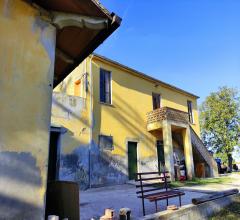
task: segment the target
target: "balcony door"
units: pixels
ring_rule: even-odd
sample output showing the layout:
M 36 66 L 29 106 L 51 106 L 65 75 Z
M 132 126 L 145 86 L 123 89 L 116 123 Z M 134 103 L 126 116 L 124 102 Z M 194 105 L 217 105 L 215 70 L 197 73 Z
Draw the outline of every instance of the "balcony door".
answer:
M 153 106 L 153 110 L 157 109 L 161 107 L 161 95 L 157 93 L 152 93 L 152 100 Z

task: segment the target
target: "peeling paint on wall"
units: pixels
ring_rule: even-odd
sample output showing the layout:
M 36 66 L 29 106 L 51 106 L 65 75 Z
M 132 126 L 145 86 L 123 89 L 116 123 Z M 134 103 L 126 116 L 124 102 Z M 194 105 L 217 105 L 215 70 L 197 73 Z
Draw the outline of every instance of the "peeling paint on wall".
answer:
M 81 146 L 83 147 L 79 147 L 76 149 L 70 154 L 61 154 L 60 168 L 59 173 L 59 177 L 62 181 L 63 180 L 73 181 L 78 183 L 80 187 L 80 189 L 87 189 L 89 186 L 89 154 L 88 147 L 86 146 Z
M 74 96 L 70 96 L 62 93 L 58 93 L 54 92 L 53 94 L 52 101 L 52 117 L 68 119 L 69 120 L 76 118 L 82 118 L 81 114 L 82 112 L 86 107 L 86 100 L 83 98 Z
M 2 105 L 0 109 L 0 203 L 0 219 L 19 219 L 44 219 L 44 209 L 47 175 L 47 169 L 51 103 L 52 87 L 53 76 L 56 30 L 52 25 L 38 19 L 39 12 L 25 1 L 19 0 L 5 0 L 0 2 L 0 94 L 0 101 Z M 44 29 L 36 24 L 36 20 L 40 23 L 44 24 Z M 35 30 L 32 29 L 35 24 Z
M 37 216 L 41 216 L 42 208 L 35 205 L 35 199 L 38 198 L 38 192 L 37 188 L 42 186 L 42 181 L 41 177 L 40 170 L 36 163 L 36 158 L 29 153 L 13 152 L 5 152 L 0 152 L 0 214 L 0 219 L 16 219 L 16 215 L 17 216 L 22 219 L 32 219 L 34 215 L 36 218 L 34 219 L 41 219 Z M 12 191 L 5 191 L 7 190 L 6 186 L 10 187 Z M 20 192 L 22 193 L 17 195 L 13 192 Z M 25 197 L 20 195 L 25 193 Z M 17 169 L 17 167 L 20 168 L 22 169 Z
M 154 157 L 141 158 L 138 164 L 139 164 L 139 171 L 141 172 L 145 172 L 158 171 L 158 160 L 157 156 L 152 156 Z
M 97 145 L 93 143 L 91 147 L 91 155 L 90 159 L 91 159 L 90 165 L 91 169 L 91 185 L 92 187 L 97 186 L 101 186 L 115 184 L 121 184 L 126 183 L 127 179 L 128 179 L 127 172 L 126 158 L 123 157 L 118 155 L 112 155 L 111 152 L 107 151 L 103 151 L 99 149 L 98 145 Z
M 96 144 L 92 144 L 91 148 L 88 146 L 81 146 L 77 148 L 70 154 L 62 154 L 61 156 L 60 169 L 59 176 L 61 180 L 65 180 L 78 182 L 81 190 L 83 190 L 92 187 L 107 185 L 112 184 L 122 184 L 127 181 L 127 177 L 126 158 L 120 157 L 118 155 L 114 156 L 105 151 L 100 151 Z M 89 166 L 91 170 L 89 172 Z

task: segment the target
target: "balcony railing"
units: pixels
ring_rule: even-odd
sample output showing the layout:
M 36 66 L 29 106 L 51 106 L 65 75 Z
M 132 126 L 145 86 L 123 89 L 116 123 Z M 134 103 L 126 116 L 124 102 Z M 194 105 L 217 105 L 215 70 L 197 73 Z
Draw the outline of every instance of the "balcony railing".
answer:
M 158 122 L 165 120 L 170 120 L 183 123 L 188 123 L 189 121 L 189 114 L 186 112 L 185 112 L 175 109 L 167 107 L 164 107 L 157 109 L 147 113 L 147 122 L 148 124 Z

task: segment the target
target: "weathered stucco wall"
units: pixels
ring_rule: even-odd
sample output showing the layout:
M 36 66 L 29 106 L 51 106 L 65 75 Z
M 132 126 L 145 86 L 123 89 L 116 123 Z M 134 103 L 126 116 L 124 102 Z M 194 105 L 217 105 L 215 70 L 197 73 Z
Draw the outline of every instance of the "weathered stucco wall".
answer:
M 85 189 L 89 187 L 89 150 L 91 141 L 90 136 L 91 129 L 89 120 L 91 111 L 90 106 L 90 96 L 89 92 L 90 86 L 88 82 L 89 77 L 85 75 L 86 71 L 86 63 L 83 62 L 61 83 L 55 88 L 53 97 L 52 112 L 52 124 L 61 126 L 67 129 L 67 132 L 61 135 L 60 163 L 59 178 L 63 180 L 75 181 L 79 183 L 81 189 Z M 75 90 L 74 92 L 75 82 L 81 79 L 81 83 L 85 84 L 82 90 L 83 94 L 80 95 L 84 97 L 74 96 Z
M 100 184 L 107 183 L 115 175 L 115 183 L 120 183 L 124 181 L 124 177 L 128 175 L 128 155 L 127 142 L 132 140 L 138 142 L 137 152 L 138 156 L 138 170 L 142 172 L 147 171 L 158 171 L 158 164 L 156 142 L 157 137 L 146 130 L 146 122 L 147 118 L 146 113 L 152 111 L 152 92 L 159 93 L 161 94 L 162 106 L 165 106 L 181 110 L 187 112 L 187 101 L 191 100 L 193 104 L 193 110 L 195 122 L 193 126 L 197 133 L 199 133 L 199 128 L 197 108 L 197 102 L 195 98 L 169 88 L 160 85 L 156 87 L 154 83 L 136 76 L 122 69 L 115 65 L 104 62 L 96 57 L 93 60 L 92 73 L 93 71 L 93 104 L 94 114 L 93 137 L 93 142 L 98 144 L 98 135 L 101 134 L 113 136 L 114 144 L 114 150 L 108 153 L 111 157 L 109 164 L 105 166 L 106 169 L 101 168 L 101 170 L 93 169 L 92 173 L 95 177 L 95 182 Z M 112 72 L 112 105 L 108 105 L 100 103 L 99 93 L 100 67 Z M 112 162 L 111 161 L 114 161 L 115 167 L 114 172 L 110 170 Z M 97 173 L 101 173 L 97 176 L 105 176 L 103 181 L 100 177 L 96 180 Z M 122 174 L 120 179 L 118 174 Z M 96 162 L 92 159 L 94 164 Z
M 37 11 L 25 2 L 20 0 L 1 0 L 0 5 L 0 99 L 1 104 L 0 113 L 0 213 L 1 219 L 44 219 L 44 203 L 46 187 L 49 135 L 51 100 L 53 75 L 55 52 L 55 28 L 47 23 L 41 20 Z
M 197 101 L 192 97 L 162 86 L 155 87 L 153 83 L 122 70 L 118 67 L 101 61 L 94 57 L 91 66 L 90 62 L 91 58 L 86 59 L 86 61 L 80 64 L 54 91 L 70 96 L 74 96 L 75 92 L 75 83 L 83 74 L 87 73 L 87 90 L 84 105 L 78 109 L 78 117 L 67 118 L 54 117 L 54 110 L 53 113 L 52 122 L 65 127 L 69 130 L 62 137 L 60 179 L 79 181 L 81 189 L 91 186 L 99 186 L 104 185 L 125 183 L 128 179 L 128 158 L 127 145 L 128 141 L 134 141 L 138 142 L 138 167 L 139 171 L 158 171 L 158 162 L 156 144 L 156 139 L 163 140 L 162 131 L 154 135 L 147 131 L 146 126 L 146 113 L 152 110 L 152 92 L 160 93 L 162 96 L 162 106 L 166 106 L 178 109 L 183 111 L 187 111 L 187 100 L 192 100 L 194 109 L 193 110 L 196 124 L 193 126 L 198 133 L 199 127 L 197 113 Z M 99 83 L 100 67 L 112 72 L 112 105 L 101 104 L 99 97 Z M 99 134 L 113 136 L 113 150 L 104 150 L 99 148 Z M 62 106 L 67 106 L 67 102 L 63 101 Z

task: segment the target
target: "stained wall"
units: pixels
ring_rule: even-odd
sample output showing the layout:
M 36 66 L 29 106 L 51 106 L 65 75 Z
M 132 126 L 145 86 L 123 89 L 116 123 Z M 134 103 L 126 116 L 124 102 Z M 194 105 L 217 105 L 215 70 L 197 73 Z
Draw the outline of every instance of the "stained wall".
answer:
M 55 52 L 55 28 L 46 22 L 39 16 L 39 12 L 24 1 L 17 0 L 1 0 L 0 5 L 0 99 L 1 104 L 0 113 L 0 213 L 1 219 L 44 219 L 44 211 L 48 158 L 49 131 L 50 125 L 51 100 Z

